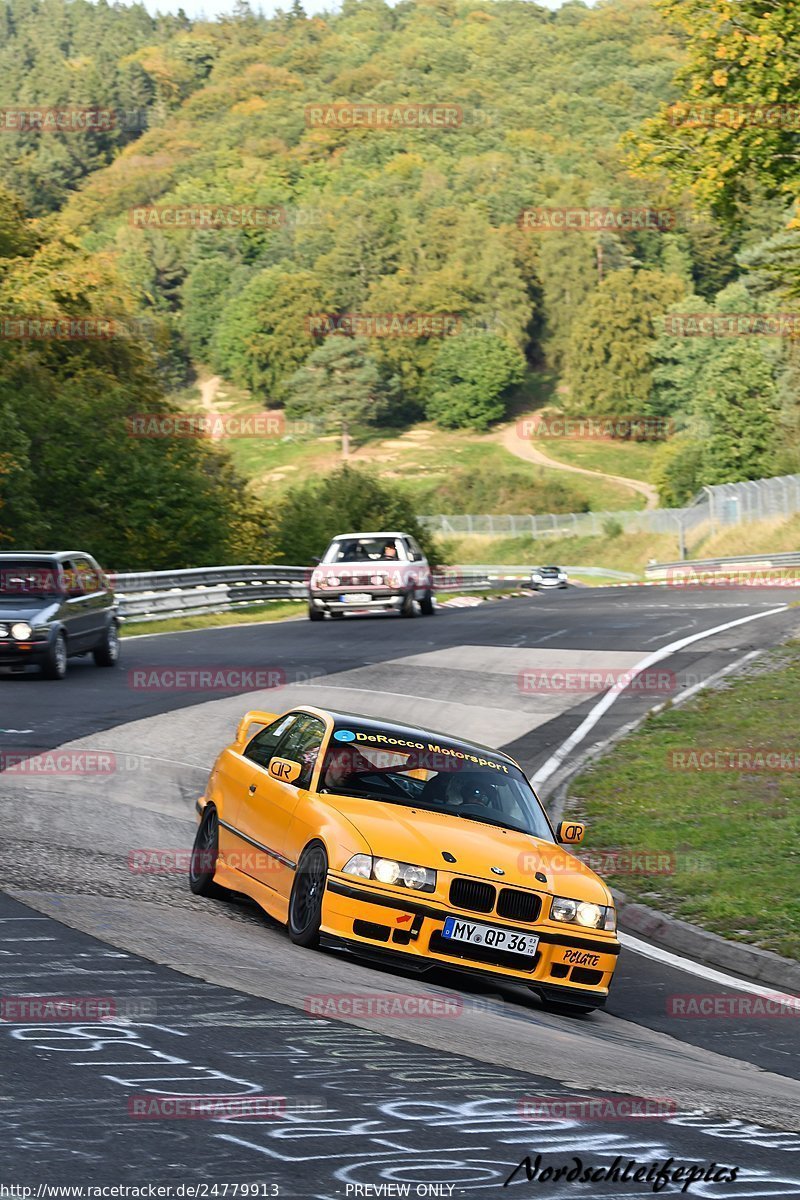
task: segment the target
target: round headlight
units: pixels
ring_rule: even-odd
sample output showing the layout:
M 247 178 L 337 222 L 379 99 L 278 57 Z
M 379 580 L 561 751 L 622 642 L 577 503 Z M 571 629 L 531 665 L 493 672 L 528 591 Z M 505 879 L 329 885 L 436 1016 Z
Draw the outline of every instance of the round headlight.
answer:
M 425 868 L 408 864 L 403 866 L 401 873 L 403 883 L 408 887 L 417 889 L 422 888 L 427 884 L 428 873 Z
M 601 909 L 598 905 L 586 902 L 582 902 L 577 906 L 576 921 L 583 926 L 592 928 L 596 928 L 600 923 L 602 915 Z
M 375 879 L 383 883 L 390 884 L 395 884 L 400 875 L 400 866 L 395 860 L 379 859 L 374 863 L 373 872 Z
M 0 637 L 7 637 L 9 633 L 9 629 L 7 625 L 0 624 Z
M 11 625 L 11 633 L 14 638 L 23 641 L 29 639 L 32 633 L 32 628 L 27 622 L 19 622 Z

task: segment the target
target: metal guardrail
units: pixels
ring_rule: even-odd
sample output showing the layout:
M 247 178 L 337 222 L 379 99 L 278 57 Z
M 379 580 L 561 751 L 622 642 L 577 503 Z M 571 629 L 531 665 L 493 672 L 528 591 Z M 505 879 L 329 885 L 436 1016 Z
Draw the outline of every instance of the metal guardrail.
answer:
M 111 574 L 109 578 L 117 596 L 122 618 L 155 621 L 177 616 L 229 611 L 277 600 L 306 601 L 312 567 L 274 565 L 247 565 Z M 438 591 L 477 592 L 502 591 L 530 583 L 531 564 L 503 565 L 481 564 L 446 568 L 434 573 L 434 586 Z M 634 575 L 599 567 L 565 567 L 567 573 L 635 579 Z
M 693 573 L 719 573 L 727 571 L 737 572 L 747 567 L 778 570 L 787 568 L 800 567 L 800 552 L 736 556 L 723 556 L 716 558 L 689 560 L 651 564 L 646 567 L 645 574 L 649 577 L 657 577 L 673 572 L 686 574 Z
M 228 612 L 240 608 L 263 604 L 270 600 L 306 600 L 312 567 L 273 565 L 208 566 L 172 571 L 133 571 L 109 577 L 119 602 L 120 616 L 128 620 L 159 620 L 208 612 Z M 433 584 L 440 592 L 501 592 L 530 582 L 531 564 L 499 565 L 482 563 L 468 566 L 449 566 L 434 573 Z M 626 571 L 613 571 L 601 566 L 564 566 L 567 574 L 605 576 L 630 581 L 637 577 Z
M 176 616 L 225 611 L 275 600 L 302 600 L 306 598 L 311 569 L 293 566 L 269 565 L 240 565 L 234 566 L 119 574 L 109 576 L 119 602 L 120 615 L 127 619 L 161 620 Z
M 640 577 L 637 574 L 600 567 L 561 564 L 561 568 L 569 575 L 583 575 L 591 577 L 602 577 L 617 578 L 621 580 L 635 580 Z M 548 565 L 543 561 L 535 563 L 510 565 L 474 564 L 469 569 L 476 571 L 483 571 L 491 574 L 498 573 L 502 576 L 514 577 L 516 575 L 520 578 L 529 579 L 533 566 Z M 463 569 L 455 566 L 452 570 L 457 571 Z
M 168 619 L 175 616 L 228 611 L 274 600 L 305 601 L 312 568 L 280 565 L 241 565 L 237 566 L 117 574 L 109 576 L 118 600 L 122 618 L 152 621 Z M 519 573 L 506 567 L 455 567 L 434 574 L 434 584 L 439 590 L 473 592 L 502 590 L 529 580 L 530 568 L 521 568 Z

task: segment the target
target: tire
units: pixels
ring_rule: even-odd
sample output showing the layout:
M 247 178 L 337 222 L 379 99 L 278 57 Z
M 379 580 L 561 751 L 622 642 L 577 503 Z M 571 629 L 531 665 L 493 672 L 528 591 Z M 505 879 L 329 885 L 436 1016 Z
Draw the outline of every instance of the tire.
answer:
M 212 806 L 207 806 L 204 812 L 194 840 L 189 869 L 189 887 L 194 894 L 211 898 L 225 898 L 230 894 L 228 890 L 215 883 L 214 878 L 219 849 L 219 827 L 216 809 Z
M 112 620 L 104 632 L 101 641 L 92 651 L 95 664 L 99 667 L 112 668 L 118 664 L 120 655 L 119 632 L 116 622 Z
M 67 648 L 66 637 L 60 630 L 48 648 L 47 656 L 42 665 L 41 669 L 44 677 L 53 680 L 62 680 L 67 674 Z
M 324 620 L 324 612 L 316 609 L 310 603 L 308 610 L 308 616 L 311 621 L 320 621 Z
M 413 589 L 405 594 L 400 611 L 401 617 L 408 618 L 413 618 L 417 616 L 417 610 L 414 600 Z
M 434 606 L 432 593 L 428 591 L 420 603 L 420 610 L 423 616 L 435 615 L 436 610 Z
M 296 945 L 308 948 L 315 948 L 319 942 L 323 900 L 328 868 L 327 854 L 321 843 L 317 842 L 308 846 L 303 852 L 297 867 L 289 902 L 288 929 L 290 940 Z

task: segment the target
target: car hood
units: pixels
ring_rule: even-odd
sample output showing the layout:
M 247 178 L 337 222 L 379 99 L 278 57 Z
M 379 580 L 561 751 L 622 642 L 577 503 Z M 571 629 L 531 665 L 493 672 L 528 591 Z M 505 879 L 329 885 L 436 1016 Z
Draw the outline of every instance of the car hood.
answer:
M 7 623 L 18 621 L 25 621 L 31 624 L 45 622 L 59 609 L 59 603 L 51 600 L 33 599 L 26 600 L 18 597 L 0 597 L 0 622 Z
M 384 578 L 411 564 L 400 563 L 396 560 L 372 560 L 359 562 L 345 562 L 338 564 L 321 564 L 315 567 L 313 573 L 319 578 L 328 578 L 332 577 L 344 580 L 356 578 L 372 579 L 373 575 Z
M 375 856 L 389 857 L 446 872 L 475 877 L 498 883 L 605 904 L 613 902 L 609 890 L 594 872 L 563 846 L 525 834 L 442 813 L 436 813 L 373 800 L 326 795 L 326 801 L 353 824 L 366 840 Z M 449 863 L 443 858 L 444 851 L 454 856 L 456 863 Z M 546 883 L 535 878 L 537 870 L 546 876 Z M 493 867 L 499 868 L 504 874 L 491 871 Z

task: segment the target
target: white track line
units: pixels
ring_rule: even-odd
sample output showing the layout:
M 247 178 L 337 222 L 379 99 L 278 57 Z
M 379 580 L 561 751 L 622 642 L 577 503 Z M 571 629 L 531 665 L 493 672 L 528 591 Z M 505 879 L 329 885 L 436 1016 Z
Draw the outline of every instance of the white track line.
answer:
M 531 781 L 535 787 L 551 777 L 571 752 L 586 736 L 629 685 L 632 679 L 648 668 L 693 643 L 747 623 L 787 611 L 788 605 L 783 606 L 737 619 L 683 638 L 658 649 L 623 674 L 624 678 L 614 685 L 593 707 L 580 725 L 542 765 L 532 777 Z
M 786 1007 L 800 1011 L 800 997 L 778 991 L 752 981 L 743 980 L 713 968 L 692 961 L 643 941 L 629 934 L 619 931 L 618 936 L 623 946 L 642 956 L 658 961 L 686 973 L 692 974 L 729 988 L 753 994 L 785 1004 Z

